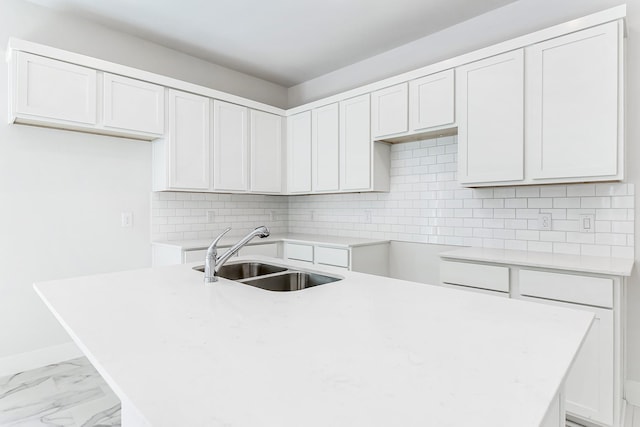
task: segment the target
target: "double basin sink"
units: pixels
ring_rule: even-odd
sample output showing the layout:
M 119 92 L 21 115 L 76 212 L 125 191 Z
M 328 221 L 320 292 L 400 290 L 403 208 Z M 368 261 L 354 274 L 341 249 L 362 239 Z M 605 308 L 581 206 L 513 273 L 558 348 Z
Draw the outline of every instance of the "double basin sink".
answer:
M 257 262 L 241 262 L 239 263 L 223 265 L 219 270 L 217 275 L 224 278 L 266 290 L 283 292 L 300 290 L 316 286 L 341 280 L 340 278 L 326 275 L 289 269 L 285 267 Z M 204 273 L 204 266 L 198 266 L 193 269 Z

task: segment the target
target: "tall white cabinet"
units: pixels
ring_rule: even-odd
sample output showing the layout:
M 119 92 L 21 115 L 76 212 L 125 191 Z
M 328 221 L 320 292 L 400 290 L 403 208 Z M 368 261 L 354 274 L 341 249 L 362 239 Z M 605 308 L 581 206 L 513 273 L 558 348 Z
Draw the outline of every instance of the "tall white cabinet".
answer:
M 458 179 L 462 184 L 485 183 L 510 181 L 515 182 L 523 180 L 524 176 L 524 51 L 520 49 L 459 67 L 456 71 L 456 99 L 458 126 Z
M 339 103 L 335 103 L 312 110 L 312 188 L 314 192 L 335 192 L 339 190 L 340 181 L 339 177 L 340 161 L 339 155 L 340 147 L 339 136 L 340 132 L 339 125 Z
M 369 95 L 367 94 L 340 102 L 340 189 L 345 190 L 365 190 L 371 187 L 371 172 L 372 144 L 370 130 L 371 116 Z
M 152 146 L 153 166 L 153 191 L 171 190 L 194 191 L 207 191 L 211 189 L 211 172 L 210 102 L 209 98 L 175 90 L 169 90 L 167 98 L 168 103 L 167 120 L 167 134 L 165 138 L 154 141 Z
M 312 127 L 311 110 L 287 117 L 287 191 L 292 194 L 299 193 L 311 193 L 312 164 Z
M 214 149 L 213 160 L 213 168 L 214 174 L 213 189 L 219 191 L 232 191 L 243 192 L 248 189 L 248 158 L 249 138 L 248 134 L 249 128 L 248 122 L 249 116 L 249 108 L 229 103 L 213 100 L 213 145 Z
M 527 67 L 527 124 L 528 164 L 532 180 L 539 182 L 556 179 L 601 180 L 623 178 L 621 113 L 623 94 L 621 90 L 622 74 L 621 29 L 617 21 L 539 43 L 526 49 Z
M 282 192 L 282 118 L 277 115 L 251 109 L 250 116 L 250 190 L 254 192 L 269 193 L 278 193 Z

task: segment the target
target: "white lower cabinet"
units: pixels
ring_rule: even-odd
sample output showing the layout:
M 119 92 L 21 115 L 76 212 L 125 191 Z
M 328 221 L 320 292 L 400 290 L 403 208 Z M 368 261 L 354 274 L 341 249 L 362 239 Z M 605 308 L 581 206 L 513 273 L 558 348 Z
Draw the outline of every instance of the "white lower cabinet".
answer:
M 498 296 L 515 298 L 543 304 L 559 306 L 593 313 L 595 318 L 569 373 L 565 385 L 565 406 L 567 417 L 579 423 L 585 421 L 604 426 L 621 427 L 623 388 L 624 310 L 625 278 L 617 276 L 594 275 L 577 272 L 527 268 L 516 265 L 500 265 L 449 259 L 441 259 L 441 285 L 463 290 L 478 291 Z
M 285 242 L 283 249 L 283 258 L 298 261 L 302 261 L 312 264 L 343 268 L 349 270 L 378 275 L 388 276 L 389 272 L 389 243 L 387 242 L 355 246 L 342 246 L 338 247 L 327 244 L 296 242 Z

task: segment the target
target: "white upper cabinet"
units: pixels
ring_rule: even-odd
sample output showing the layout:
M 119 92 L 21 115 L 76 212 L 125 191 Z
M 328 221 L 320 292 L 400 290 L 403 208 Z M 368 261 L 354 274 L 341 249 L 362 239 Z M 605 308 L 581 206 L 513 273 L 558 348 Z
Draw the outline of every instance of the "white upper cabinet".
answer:
M 391 87 L 376 91 L 371 93 L 371 106 L 372 136 L 376 138 L 404 133 L 408 132 L 408 83 L 403 83 Z
M 165 142 L 168 146 L 168 161 L 169 188 L 180 190 L 190 190 L 205 191 L 211 188 L 210 174 L 210 155 L 211 151 L 210 124 L 210 100 L 204 97 L 174 90 L 169 90 L 168 136 Z
M 613 180 L 623 178 L 622 73 L 621 29 L 619 22 L 612 22 L 603 25 L 546 41 L 527 48 L 527 121 L 528 169 L 533 180 L 537 182 Z
M 105 73 L 103 77 L 103 102 L 104 126 L 138 132 L 160 135 L 164 134 L 164 87 L 157 85 L 121 76 Z
M 12 114 L 15 120 L 27 122 L 31 119 L 35 120 L 42 119 L 57 121 L 71 122 L 71 124 L 96 125 L 97 121 L 97 74 L 95 70 L 76 65 L 18 51 L 13 78 L 14 97 Z
M 463 184 L 510 182 L 514 184 L 524 179 L 524 71 L 523 50 L 520 49 L 469 64 L 456 69 L 456 113 L 458 121 L 458 180 Z
M 282 192 L 282 120 L 281 116 L 260 111 L 251 110 L 250 115 L 250 146 L 251 168 L 250 179 L 252 192 L 271 193 L 278 193 Z
M 370 134 L 370 98 L 368 94 L 340 102 L 340 190 L 367 190 L 371 187 L 372 147 L 372 142 Z
M 249 129 L 248 122 L 248 108 L 230 103 L 214 100 L 213 105 L 214 113 L 213 138 L 214 156 L 213 160 L 214 168 L 214 190 L 243 192 L 248 190 L 248 133 Z
M 312 157 L 313 161 L 312 168 L 312 188 L 314 192 L 319 192 L 338 191 L 340 183 L 339 174 L 340 163 L 339 158 L 339 103 L 335 103 L 312 110 Z
M 290 193 L 307 193 L 311 192 L 312 160 L 312 137 L 311 110 L 287 117 L 287 191 Z
M 410 131 L 420 131 L 449 126 L 455 124 L 454 91 L 454 69 L 444 71 L 414 80 L 409 83 L 409 91 Z

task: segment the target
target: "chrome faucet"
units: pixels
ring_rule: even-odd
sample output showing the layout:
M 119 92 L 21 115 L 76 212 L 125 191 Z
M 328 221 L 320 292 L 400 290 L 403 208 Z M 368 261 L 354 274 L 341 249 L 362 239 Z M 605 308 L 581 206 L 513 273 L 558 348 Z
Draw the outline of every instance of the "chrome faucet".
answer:
M 216 282 L 218 279 L 217 273 L 224 263 L 240 249 L 256 236 L 262 238 L 268 237 L 270 233 L 269 229 L 263 225 L 253 230 L 230 248 L 222 255 L 218 257 L 217 250 L 217 244 L 224 235 L 232 229 L 230 227 L 226 229 L 214 239 L 207 251 L 205 262 L 205 272 L 204 279 L 205 283 L 209 283 Z

